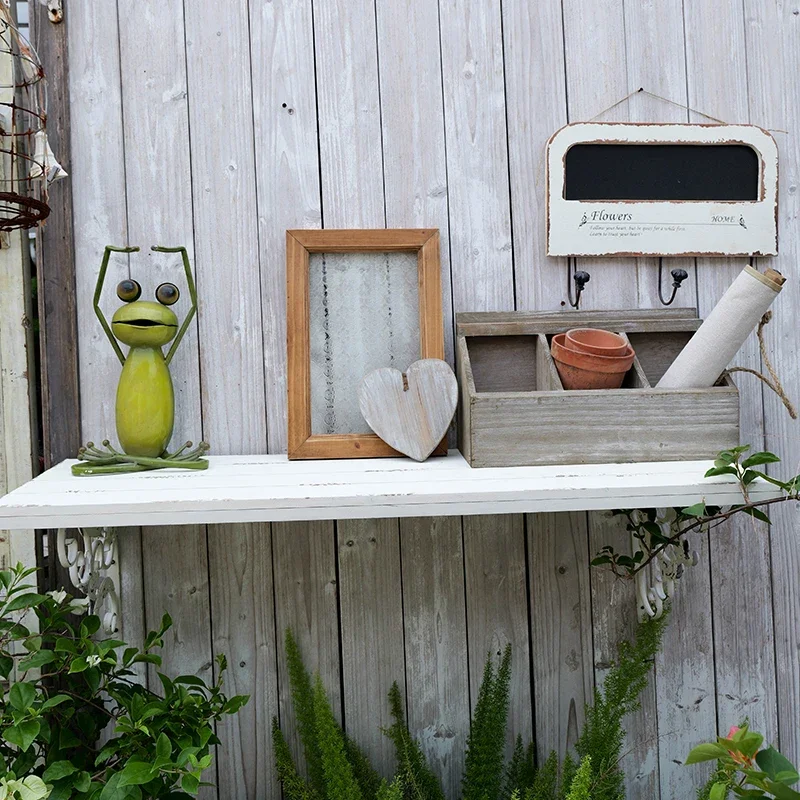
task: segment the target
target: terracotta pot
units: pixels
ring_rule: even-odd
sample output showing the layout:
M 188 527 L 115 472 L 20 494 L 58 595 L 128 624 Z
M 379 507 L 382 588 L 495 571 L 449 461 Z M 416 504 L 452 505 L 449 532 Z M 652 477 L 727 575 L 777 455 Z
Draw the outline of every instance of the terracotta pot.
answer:
M 587 328 L 571 329 L 566 334 L 565 346 L 571 349 L 603 356 L 620 356 L 626 354 L 629 345 L 623 337 L 615 333 L 606 330 Z
M 552 338 L 551 352 L 565 390 L 601 389 L 613 389 L 620 388 L 626 374 L 632 365 L 635 353 L 629 345 L 625 354 L 620 356 L 605 356 L 573 350 L 565 346 L 566 334 L 560 334 Z

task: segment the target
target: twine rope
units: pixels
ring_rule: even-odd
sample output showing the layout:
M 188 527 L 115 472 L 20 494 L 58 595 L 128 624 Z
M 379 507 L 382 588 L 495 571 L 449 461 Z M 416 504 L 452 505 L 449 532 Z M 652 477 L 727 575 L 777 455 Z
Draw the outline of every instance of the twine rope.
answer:
M 751 368 L 734 366 L 727 369 L 727 373 L 742 372 L 754 375 L 758 378 L 781 399 L 793 421 L 798 419 L 798 412 L 786 393 L 778 376 L 767 354 L 767 350 L 763 330 L 772 318 L 772 310 L 765 312 L 760 321 L 757 332 L 762 362 L 769 373 L 771 380 L 761 373 Z
M 592 122 L 618 106 L 628 101 L 634 96 L 638 94 L 644 94 L 654 99 L 659 100 L 679 108 L 701 116 L 720 124 L 729 124 L 724 120 L 720 119 L 702 111 L 693 108 L 687 104 L 677 102 L 658 94 L 649 91 L 642 87 L 638 88 L 589 119 L 588 122 Z M 773 132 L 784 133 L 788 132 L 781 129 L 767 129 Z

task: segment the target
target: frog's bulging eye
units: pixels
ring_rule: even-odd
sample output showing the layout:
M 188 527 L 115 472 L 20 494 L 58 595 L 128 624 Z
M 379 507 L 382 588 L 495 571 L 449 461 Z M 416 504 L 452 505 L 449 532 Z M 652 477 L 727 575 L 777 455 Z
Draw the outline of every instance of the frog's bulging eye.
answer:
M 120 282 L 117 287 L 116 292 L 119 299 L 127 303 L 133 302 L 139 299 L 142 292 L 141 287 L 137 281 L 130 279 L 125 279 Z
M 157 301 L 166 306 L 174 305 L 178 300 L 180 295 L 178 288 L 174 285 L 170 283 L 162 283 L 156 290 L 155 296 L 156 296 Z

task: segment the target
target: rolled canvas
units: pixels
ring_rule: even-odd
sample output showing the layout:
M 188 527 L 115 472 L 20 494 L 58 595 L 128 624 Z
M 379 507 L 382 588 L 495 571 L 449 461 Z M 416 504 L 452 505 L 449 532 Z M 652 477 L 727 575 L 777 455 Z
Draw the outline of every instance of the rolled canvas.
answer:
M 690 388 L 706 388 L 714 385 L 780 292 L 785 279 L 777 272 L 771 269 L 764 275 L 748 265 L 738 276 L 691 339 L 680 353 L 659 382 L 657 388 L 685 389 Z

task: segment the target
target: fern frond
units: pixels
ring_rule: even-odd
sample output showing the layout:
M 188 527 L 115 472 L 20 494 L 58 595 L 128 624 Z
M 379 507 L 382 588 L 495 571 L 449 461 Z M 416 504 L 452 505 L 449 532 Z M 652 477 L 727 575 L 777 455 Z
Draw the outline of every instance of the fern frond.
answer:
M 395 778 L 390 784 L 385 780 L 382 781 L 378 789 L 376 796 L 376 800 L 403 800 L 404 797 L 402 784 L 399 778 Z
M 496 800 L 500 795 L 503 783 L 504 769 L 504 756 L 511 671 L 511 644 L 506 647 L 496 674 L 489 655 L 486 663 L 468 739 L 464 777 L 462 782 L 463 800 Z
M 314 791 L 303 779 L 298 773 L 292 757 L 290 749 L 280 728 L 277 717 L 273 717 L 272 726 L 272 736 L 276 770 L 286 800 L 318 800 L 318 796 Z
M 560 787 L 558 795 L 558 800 L 567 800 L 567 796 L 571 785 L 577 771 L 577 765 L 569 752 L 567 752 L 562 765 Z
M 355 742 L 348 735 L 343 733 L 346 757 L 352 769 L 353 774 L 365 800 L 372 800 L 376 798 L 383 782 L 382 778 L 372 767 L 367 758 Z
M 422 749 L 409 732 L 405 717 L 402 695 L 396 682 L 390 688 L 389 697 L 390 711 L 394 721 L 390 728 L 384 730 L 384 734 L 394 743 L 397 763 L 397 778 L 403 789 L 403 800 L 445 800 L 444 794 L 436 776 L 430 768 Z
M 285 648 L 292 700 L 299 735 L 304 751 L 310 784 L 320 796 L 325 797 L 325 783 L 317 732 L 314 707 L 314 693 L 311 678 L 306 668 L 292 630 L 288 628 L 285 635 Z
M 558 758 L 555 751 L 552 751 L 542 766 L 536 771 L 531 793 L 531 800 L 557 800 L 558 770 Z
M 314 703 L 313 707 L 319 751 L 324 778 L 326 800 L 363 800 L 363 796 L 346 754 L 345 738 L 333 714 L 320 677 L 318 675 L 314 684 L 313 695 Z
M 593 795 L 589 795 L 592 785 L 592 760 L 591 756 L 585 756 L 581 760 L 567 796 L 567 800 L 593 800 Z

